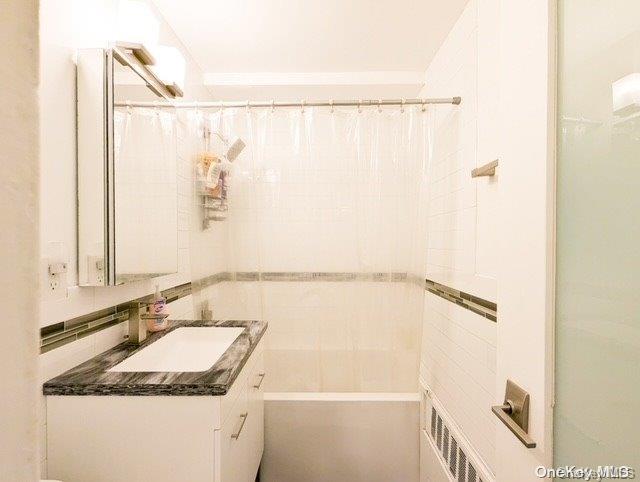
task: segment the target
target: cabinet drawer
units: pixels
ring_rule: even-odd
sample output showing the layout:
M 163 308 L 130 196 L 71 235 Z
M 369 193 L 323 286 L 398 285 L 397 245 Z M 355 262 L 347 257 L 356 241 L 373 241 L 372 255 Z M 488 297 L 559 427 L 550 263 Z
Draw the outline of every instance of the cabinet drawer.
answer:
M 247 482 L 250 480 L 248 466 L 247 462 L 250 444 L 249 439 L 249 431 L 253 417 L 248 411 L 247 395 L 246 390 L 242 390 L 232 407 L 220 433 L 220 445 L 221 449 L 220 466 L 221 482 Z
M 257 360 L 262 359 L 264 351 L 264 345 L 263 341 L 260 341 L 249 358 L 236 379 L 228 393 L 225 396 L 221 397 L 220 404 L 221 422 L 223 426 L 226 423 L 230 416 L 237 399 L 240 394 L 245 391 L 249 380 L 253 378 L 252 375 Z
M 248 432 L 248 442 L 249 446 L 248 461 L 248 465 L 250 472 L 251 480 L 255 480 L 254 479 L 259 467 L 263 452 L 264 444 L 264 382 L 266 375 L 264 368 L 264 360 L 263 353 L 259 352 L 247 380 L 247 400 L 250 417 L 247 423 L 250 424 Z

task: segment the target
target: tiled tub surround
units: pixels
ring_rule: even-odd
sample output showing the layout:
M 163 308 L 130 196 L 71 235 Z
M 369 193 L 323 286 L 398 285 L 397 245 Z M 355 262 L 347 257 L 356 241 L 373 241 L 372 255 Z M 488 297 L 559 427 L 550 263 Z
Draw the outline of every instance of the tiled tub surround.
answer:
M 218 396 L 226 394 L 267 329 L 267 323 L 260 321 L 193 321 L 178 320 L 170 322 L 170 327 L 163 332 L 153 334 L 140 346 L 123 343 L 104 353 L 95 357 L 80 365 L 45 383 L 43 387 L 43 395 L 71 395 L 94 396 L 110 395 L 131 396 L 199 396 L 203 395 Z M 158 340 L 170 332 L 181 327 L 245 327 L 244 331 L 210 369 L 204 372 L 138 372 L 108 372 L 112 367 Z
M 245 282 L 253 281 L 312 282 L 324 281 L 329 282 L 365 281 L 376 282 L 410 282 L 420 285 L 424 283 L 419 277 L 402 272 L 381 272 L 369 273 L 335 272 L 219 272 L 198 281 L 183 284 L 164 290 L 163 294 L 168 304 L 191 295 L 193 290 L 200 290 L 220 283 L 232 281 Z M 95 333 L 127 321 L 129 316 L 129 304 L 136 302 L 150 301 L 152 295 L 149 295 L 61 322 L 46 326 L 40 330 L 42 354 Z

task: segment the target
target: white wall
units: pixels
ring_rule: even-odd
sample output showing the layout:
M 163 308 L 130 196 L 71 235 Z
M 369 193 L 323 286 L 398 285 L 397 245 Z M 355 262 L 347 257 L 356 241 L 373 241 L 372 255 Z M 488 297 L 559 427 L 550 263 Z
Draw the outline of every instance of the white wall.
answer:
M 0 75 L 3 80 L 0 99 L 3 109 L 0 118 L 0 160 L 3 170 L 0 180 L 0 221 L 3 228 L 0 234 L 1 267 L 0 272 L 0 296 L 3 309 L 3 334 L 0 340 L 0 379 L 3 385 L 0 394 L 0 480 L 16 482 L 32 482 L 37 479 L 37 400 L 36 395 L 37 369 L 37 319 L 38 315 L 37 292 L 38 210 L 38 116 L 37 112 L 38 54 L 38 21 L 37 2 L 25 2 L 21 0 L 2 1 L 0 19 L 0 40 L 5 50 L 0 59 Z
M 492 301 L 496 301 L 497 246 L 497 195 L 498 177 L 471 179 L 471 169 L 497 158 L 498 108 L 498 91 L 495 81 L 499 64 L 499 43 L 495 37 L 499 18 L 499 2 L 495 0 L 471 0 L 426 71 L 426 85 L 421 94 L 426 97 L 462 96 L 461 106 L 439 106 L 435 107 L 434 148 L 428 221 L 427 278 Z M 495 421 L 489 409 L 494 400 L 496 363 L 496 323 L 430 293 L 425 293 L 421 377 L 426 382 L 487 465 L 493 467 L 495 459 L 494 441 Z
M 77 286 L 76 247 L 76 224 L 75 79 L 74 53 L 78 47 L 106 46 L 109 28 L 115 16 L 117 0 L 102 0 L 89 3 L 76 0 L 43 0 L 40 7 L 41 15 L 41 85 L 40 140 L 42 147 L 40 159 L 41 176 L 40 189 L 40 248 L 39 279 L 45 287 L 41 292 L 39 325 L 46 326 L 152 293 L 157 282 L 161 289 L 192 281 L 192 276 L 203 277 L 225 269 L 226 232 L 224 224 L 216 224 L 206 231 L 201 230 L 201 218 L 194 199 L 192 156 L 195 148 L 192 127 L 186 113 L 180 113 L 177 128 L 178 150 L 178 225 L 179 273 L 151 280 L 114 287 L 94 288 Z M 126 322 L 46 353 L 39 357 L 41 383 L 122 342 L 128 329 Z M 202 73 L 165 22 L 161 18 L 160 43 L 178 47 L 187 60 L 185 99 L 207 99 L 210 95 L 202 83 Z M 53 294 L 47 289 L 46 278 L 47 260 L 53 258 L 68 261 L 67 289 Z M 192 319 L 194 314 L 194 297 L 189 296 L 170 304 L 171 319 Z M 43 415 L 39 424 L 42 474 L 46 474 L 46 419 Z M 45 413 L 45 397 L 40 396 L 41 411 Z
M 75 101 L 75 52 L 77 48 L 107 45 L 117 9 L 117 0 L 101 0 L 89 3 L 77 0 L 42 0 L 41 5 L 41 89 L 40 138 L 42 147 L 40 192 L 41 226 L 40 234 L 41 280 L 46 281 L 46 270 L 49 259 L 69 262 L 66 278 L 67 289 L 54 292 L 46 289 L 42 291 L 40 325 L 45 326 L 151 293 L 155 284 L 159 282 L 161 289 L 191 281 L 190 237 L 192 198 L 192 167 L 188 142 L 188 126 L 184 121 L 178 126 L 179 154 L 178 179 L 179 214 L 178 218 L 179 240 L 179 273 L 150 281 L 131 283 L 123 286 L 103 288 L 77 287 L 77 245 Z M 209 94 L 202 84 L 202 73 L 170 28 L 161 18 L 160 44 L 179 47 L 187 61 L 185 99 L 207 99 Z M 219 229 L 204 235 L 212 245 L 220 240 Z

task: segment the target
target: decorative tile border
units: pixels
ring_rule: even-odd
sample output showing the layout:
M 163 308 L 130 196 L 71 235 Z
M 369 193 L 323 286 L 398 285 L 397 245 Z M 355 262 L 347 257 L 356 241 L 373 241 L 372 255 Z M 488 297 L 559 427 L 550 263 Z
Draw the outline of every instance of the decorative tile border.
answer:
M 316 282 L 320 281 L 329 282 L 343 282 L 360 281 L 383 282 L 405 282 L 409 280 L 409 275 L 404 272 L 377 272 L 367 273 L 345 272 L 221 272 L 193 283 L 194 286 L 203 287 L 214 285 L 226 281 L 240 281 L 244 282 L 259 281 L 288 282 Z
M 435 282 L 431 280 L 427 279 L 425 283 L 425 289 L 430 292 L 444 299 L 471 311 L 492 321 L 497 323 L 497 304 L 492 302 L 444 285 Z
M 395 282 L 413 284 L 492 321 L 497 322 L 497 304 L 475 296 L 415 275 L 404 272 L 378 272 L 366 273 L 344 272 L 220 272 L 200 280 L 163 290 L 163 295 L 171 302 L 189 295 L 196 290 L 224 282 L 251 282 L 255 281 L 286 282 Z M 44 353 L 125 321 L 129 318 L 128 304 L 137 301 L 149 301 L 151 295 L 144 297 L 45 327 L 41 329 L 41 353 Z
M 83 338 L 89 335 L 126 321 L 129 319 L 129 303 L 139 301 L 149 301 L 152 295 L 143 297 L 114 306 L 41 328 L 40 333 L 40 352 L 45 353 L 54 349 Z M 191 282 L 177 286 L 162 291 L 168 303 L 191 294 Z

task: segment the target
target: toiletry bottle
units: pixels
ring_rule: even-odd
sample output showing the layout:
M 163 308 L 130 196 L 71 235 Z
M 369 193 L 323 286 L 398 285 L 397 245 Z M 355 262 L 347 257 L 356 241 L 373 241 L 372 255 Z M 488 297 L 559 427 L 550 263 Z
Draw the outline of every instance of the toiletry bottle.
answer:
M 161 295 L 158 284 L 156 288 L 153 301 L 149 308 L 149 316 L 147 319 L 147 327 L 148 331 L 153 332 L 160 331 L 166 329 L 168 324 L 168 309 L 165 298 Z

